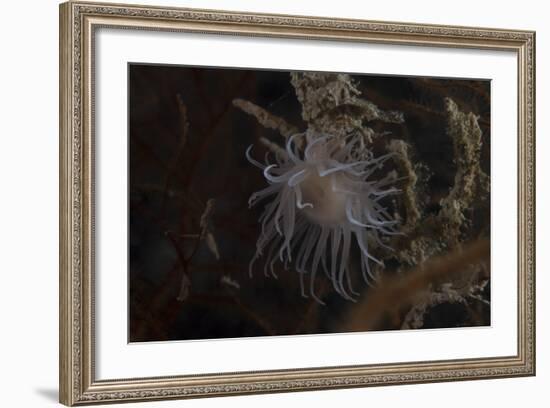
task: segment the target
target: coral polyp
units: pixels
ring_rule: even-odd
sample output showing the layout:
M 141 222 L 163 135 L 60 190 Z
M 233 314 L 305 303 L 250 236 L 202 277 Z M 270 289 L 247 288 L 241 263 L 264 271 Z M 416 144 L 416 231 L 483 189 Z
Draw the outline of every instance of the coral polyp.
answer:
M 370 285 L 377 277 L 370 263 L 384 264 L 371 253 L 371 245 L 387 247 L 383 242 L 382 236 L 397 234 L 397 223 L 381 203 L 384 198 L 399 191 L 390 185 L 396 180 L 392 171 L 383 177 L 379 177 L 383 165 L 392 155 L 386 154 L 376 158 L 362 147 L 361 135 L 353 134 L 344 138 L 308 131 L 290 136 L 287 141 L 286 148 L 277 155 L 276 162 L 263 164 L 251 157 L 252 146 L 245 152 L 249 161 L 262 170 L 268 186 L 252 195 L 248 204 L 252 206 L 265 199 L 269 199 L 260 218 L 261 232 L 256 245 L 256 252 L 250 263 L 250 275 L 258 258 L 265 258 L 264 273 L 276 277 L 274 266 L 275 262 L 282 262 L 286 269 L 293 268 L 299 275 L 302 295 L 323 303 L 316 293 L 315 282 L 319 271 L 323 271 L 337 293 L 349 300 L 355 300 L 358 295 L 352 286 L 350 253 L 354 244 L 360 252 L 360 267 L 364 281 Z

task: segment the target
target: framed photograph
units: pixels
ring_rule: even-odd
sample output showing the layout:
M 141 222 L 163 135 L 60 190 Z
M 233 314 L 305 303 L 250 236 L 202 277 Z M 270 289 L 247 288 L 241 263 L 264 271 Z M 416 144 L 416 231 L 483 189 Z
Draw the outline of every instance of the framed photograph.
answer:
M 60 5 L 60 401 L 67 405 L 198 397 L 535 375 L 535 32 L 524 31 L 141 6 L 70 2 Z

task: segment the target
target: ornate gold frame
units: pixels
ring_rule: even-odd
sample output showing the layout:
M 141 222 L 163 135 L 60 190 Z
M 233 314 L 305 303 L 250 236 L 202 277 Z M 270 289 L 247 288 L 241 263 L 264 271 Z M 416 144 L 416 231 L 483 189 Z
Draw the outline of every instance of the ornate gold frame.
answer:
M 259 393 L 457 380 L 535 375 L 535 32 L 524 31 L 305 17 L 123 5 L 69 2 L 60 5 L 60 401 L 66 405 Z M 364 41 L 389 44 L 405 44 L 514 51 L 518 55 L 518 192 L 519 215 L 518 242 L 518 347 L 517 355 L 491 358 L 357 366 L 353 366 L 243 373 L 106 380 L 96 380 L 94 374 L 94 304 L 93 199 L 94 195 L 93 160 L 94 127 L 93 116 L 93 49 L 95 28 L 106 26 L 124 28 L 346 41 Z

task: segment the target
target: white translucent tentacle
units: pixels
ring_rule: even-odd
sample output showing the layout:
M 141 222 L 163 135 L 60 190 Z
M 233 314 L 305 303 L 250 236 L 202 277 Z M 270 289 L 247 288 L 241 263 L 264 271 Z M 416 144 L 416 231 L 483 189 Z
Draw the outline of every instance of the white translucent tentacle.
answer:
M 302 169 L 294 174 L 288 179 L 288 183 L 287 183 L 289 187 L 293 187 L 302 182 L 307 176 L 307 169 Z
M 307 207 L 313 208 L 313 204 L 309 203 L 303 203 L 302 198 L 302 194 L 301 189 L 299 185 L 298 184 L 295 188 L 296 201 L 296 205 L 299 209 L 303 209 Z
M 294 139 L 299 136 L 303 136 L 303 133 L 299 133 L 293 135 L 289 137 L 287 142 L 286 145 L 286 150 L 289 157 L 294 163 L 301 163 L 302 161 L 298 155 L 293 149 L 292 146 L 294 142 Z
M 326 242 L 330 229 L 325 227 L 321 229 L 320 238 L 316 244 L 316 248 L 314 253 L 310 275 L 310 291 L 312 298 L 321 304 L 326 304 L 315 294 L 315 280 L 319 263 L 321 256 L 324 256 L 324 251 L 326 244 Z
M 253 147 L 253 145 L 251 145 L 246 149 L 245 153 L 246 157 L 250 163 L 259 168 L 263 170 L 264 168 L 265 170 L 266 166 L 257 161 L 251 157 L 251 154 L 250 154 Z

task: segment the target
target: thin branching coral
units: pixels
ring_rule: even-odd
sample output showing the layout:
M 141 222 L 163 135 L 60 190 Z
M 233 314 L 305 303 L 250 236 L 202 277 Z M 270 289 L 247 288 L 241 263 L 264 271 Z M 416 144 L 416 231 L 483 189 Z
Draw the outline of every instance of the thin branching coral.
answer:
M 319 270 L 323 269 L 338 294 L 352 301 L 359 294 L 353 290 L 350 275 L 350 251 L 353 236 L 361 254 L 360 266 L 363 278 L 367 284 L 376 279 L 369 262 L 383 264 L 369 252 L 369 241 L 385 247 L 380 236 L 396 234 L 395 226 L 396 222 L 379 201 L 399 191 L 389 186 L 394 178 L 390 176 L 376 180 L 371 177 L 392 154 L 387 154 L 379 157 L 360 160 L 357 155 L 360 136 L 354 135 L 344 140 L 327 135 L 321 135 L 311 131 L 289 137 L 286 146 L 287 161 L 277 160 L 276 164 L 262 164 L 251 157 L 249 148 L 247 152 L 248 160 L 261 169 L 269 186 L 251 196 L 250 206 L 265 198 L 271 198 L 260 219 L 262 225 L 256 252 L 250 266 L 251 274 L 254 262 L 266 252 L 265 274 L 275 274 L 273 266 L 278 259 L 287 266 L 292 265 L 299 274 L 303 296 L 307 296 L 304 281 L 309 280 L 309 294 L 322 304 L 315 292 L 315 280 Z M 299 153 L 295 142 L 296 138 L 305 140 L 303 153 Z
M 390 123 L 402 123 L 404 119 L 402 113 L 394 111 L 384 111 L 370 101 L 362 97 L 360 91 L 350 75 L 339 73 L 300 73 L 296 72 L 291 74 L 291 81 L 296 91 L 296 95 L 302 106 L 302 117 L 308 124 L 310 129 L 339 136 L 355 132 L 360 133 L 365 144 L 371 143 L 373 139 L 381 135 L 365 124 L 374 120 Z

